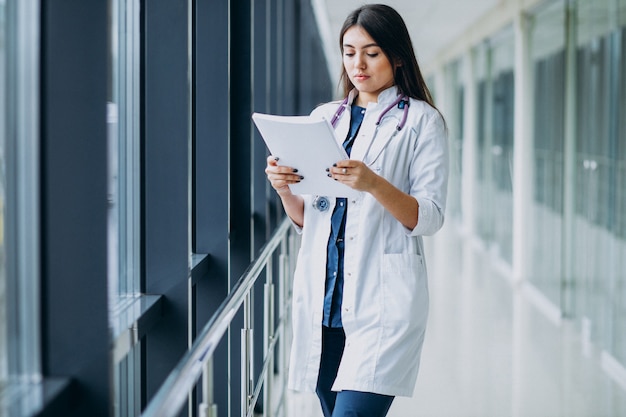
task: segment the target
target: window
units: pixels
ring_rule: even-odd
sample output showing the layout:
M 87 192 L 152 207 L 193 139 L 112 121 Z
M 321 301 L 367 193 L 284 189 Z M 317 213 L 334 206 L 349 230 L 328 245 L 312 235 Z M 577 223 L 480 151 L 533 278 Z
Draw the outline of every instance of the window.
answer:
M 0 0 L 0 92 L 4 92 L 0 97 L 0 124 L 3 128 L 0 132 L 0 381 L 5 381 L 7 378 L 7 330 L 6 326 L 7 322 L 6 309 L 6 246 L 5 228 L 6 206 L 6 156 L 6 93 L 6 87 L 5 83 L 6 77 L 6 16 L 6 0 Z
M 534 129 L 534 202 L 531 225 L 532 236 L 532 273 L 529 279 L 557 306 L 561 305 L 562 258 L 561 254 L 563 227 L 564 154 L 565 100 L 565 10 L 562 2 L 557 1 L 545 6 L 534 15 L 531 36 L 532 63 L 534 71 L 533 107 Z
M 140 140 L 139 135 L 139 56 L 139 2 L 135 0 L 110 0 L 110 77 L 108 110 L 109 142 L 109 214 L 110 290 L 111 300 L 117 300 L 116 308 L 123 308 L 123 300 L 137 296 L 140 290 L 139 285 L 140 270 L 139 207 L 140 190 L 139 183 Z
M 475 49 L 475 74 L 477 86 L 477 109 L 480 116 L 477 122 L 477 175 L 478 179 L 476 201 L 477 207 L 485 208 L 478 211 L 476 221 L 478 233 L 507 263 L 512 264 L 512 198 L 514 87 L 514 40 L 512 27 L 507 27 Z
M 114 388 L 114 416 L 134 416 L 140 413 L 140 343 L 132 329 L 141 312 L 139 300 L 140 294 L 140 141 L 139 129 L 140 61 L 139 0 L 109 0 L 109 45 L 110 49 L 107 117 L 108 133 L 108 246 L 110 318 L 114 342 L 113 384 Z
M 462 205 L 460 200 L 461 194 L 461 188 L 463 148 L 464 87 L 463 82 L 463 61 L 459 59 L 447 65 L 445 69 L 446 85 L 451 86 L 446 102 L 450 103 L 449 108 L 446 109 L 446 115 L 449 127 L 450 153 L 450 167 L 451 173 L 448 186 L 449 192 L 448 194 L 447 211 L 450 217 L 460 220 L 462 215 Z
M 490 149 L 494 206 L 498 208 L 494 214 L 494 241 L 495 247 L 506 262 L 512 263 L 512 184 L 513 162 L 513 130 L 514 108 L 514 54 L 515 48 L 512 28 L 507 28 L 491 39 L 491 98 L 491 117 L 492 141 Z
M 490 167 L 492 135 L 490 125 L 491 117 L 489 97 L 491 93 L 490 72 L 491 54 L 486 41 L 475 48 L 473 54 L 475 56 L 474 69 L 476 88 L 476 103 L 478 119 L 476 123 L 477 148 L 476 153 L 476 176 L 477 180 L 476 187 L 477 191 L 474 195 L 474 206 L 484 208 L 475 212 L 475 222 L 479 236 L 488 243 L 493 239 L 493 233 L 492 195 L 490 183 L 491 179 L 491 171 Z
M 0 127 L 0 230 L 0 383 L 35 383 L 41 380 L 40 352 L 39 253 L 39 218 L 37 208 L 39 204 L 39 146 L 38 104 L 39 90 L 39 21 L 38 2 L 34 0 L 0 0 Z
M 617 272 L 614 277 L 612 285 L 615 295 L 611 308 L 610 324 L 611 328 L 608 345 L 609 352 L 619 361 L 623 368 L 626 368 L 626 335 L 623 330 L 626 325 L 626 268 L 626 136 L 626 121 L 623 116 L 626 112 L 626 81 L 622 75 L 619 79 L 620 85 L 616 99 L 617 107 L 613 113 L 618 116 L 616 122 L 615 144 L 617 151 L 614 156 L 614 173 L 615 185 L 614 190 L 615 194 L 611 200 L 613 205 L 612 210 L 614 224 L 613 228 L 617 243 L 614 247 L 622 250 L 615 255 L 614 264 Z M 615 36 L 620 40 L 621 49 L 615 52 L 613 64 L 617 67 L 616 74 L 624 74 L 626 70 L 626 0 L 619 0 L 619 28 Z
M 624 242 L 624 204 L 625 198 L 624 177 L 626 162 L 626 154 L 624 144 L 624 113 L 625 107 L 624 82 L 626 18 L 626 3 L 622 0 L 603 0 L 591 2 L 580 2 L 577 6 L 578 17 L 576 55 L 577 60 L 576 123 L 576 188 L 573 268 L 576 284 L 575 312 L 587 330 L 590 341 L 606 350 L 624 367 L 626 363 L 626 340 L 623 329 L 626 321 L 624 311 L 626 296 L 623 289 L 626 278 L 624 271 L 624 260 L 626 253 Z

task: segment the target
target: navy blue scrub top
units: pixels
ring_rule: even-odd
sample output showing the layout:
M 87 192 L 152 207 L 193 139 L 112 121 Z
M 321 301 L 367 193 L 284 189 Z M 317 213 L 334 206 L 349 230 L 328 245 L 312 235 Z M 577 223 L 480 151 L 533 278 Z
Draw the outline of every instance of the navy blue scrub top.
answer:
M 336 198 L 336 204 L 331 219 L 331 232 L 328 240 L 327 251 L 326 285 L 325 292 L 323 318 L 322 324 L 327 327 L 342 327 L 341 314 L 341 309 L 343 290 L 343 271 L 344 249 L 345 223 L 347 204 L 347 198 Z M 348 136 L 342 145 L 349 157 L 365 113 L 365 108 L 353 105 L 351 109 L 351 115 L 350 130 Z

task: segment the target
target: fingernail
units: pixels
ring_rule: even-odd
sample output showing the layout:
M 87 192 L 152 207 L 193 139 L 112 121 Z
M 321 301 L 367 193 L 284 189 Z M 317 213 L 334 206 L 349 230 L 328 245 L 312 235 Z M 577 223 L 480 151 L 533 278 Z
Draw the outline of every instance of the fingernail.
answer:
M 277 161 L 279 160 L 279 157 L 274 157 L 274 160 Z
M 294 174 L 295 173 L 298 172 L 298 169 L 293 169 Z
M 300 180 L 303 180 L 305 178 L 302 176 L 300 176 Z
M 327 174 L 328 177 L 332 177 L 332 174 L 328 173 L 330 174 Z
M 326 172 L 329 172 L 329 168 L 326 168 Z
M 334 162 L 333 167 L 337 167 L 337 164 L 335 163 Z

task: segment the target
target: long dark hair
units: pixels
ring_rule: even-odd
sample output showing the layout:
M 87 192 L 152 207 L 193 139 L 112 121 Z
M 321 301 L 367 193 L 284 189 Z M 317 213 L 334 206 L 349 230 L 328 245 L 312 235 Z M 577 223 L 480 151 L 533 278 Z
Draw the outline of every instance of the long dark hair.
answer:
M 400 93 L 416 99 L 422 100 L 435 107 L 431 94 L 424 80 L 418 64 L 407 28 L 402 18 L 397 11 L 389 6 L 380 4 L 368 4 L 360 7 L 352 12 L 346 19 L 341 29 L 339 41 L 340 48 L 343 55 L 343 41 L 345 32 L 353 26 L 358 26 L 362 28 L 372 37 L 395 68 L 394 75 L 394 82 Z M 354 87 L 342 65 L 341 81 L 343 85 L 344 95 L 348 94 Z

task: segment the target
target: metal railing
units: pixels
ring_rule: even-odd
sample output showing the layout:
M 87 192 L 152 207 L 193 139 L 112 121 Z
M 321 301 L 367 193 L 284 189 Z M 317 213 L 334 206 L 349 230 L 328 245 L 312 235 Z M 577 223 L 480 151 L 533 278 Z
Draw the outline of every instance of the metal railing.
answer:
M 277 401 L 277 410 L 284 405 L 286 384 L 286 359 L 287 341 L 284 333 L 288 323 L 291 292 L 290 283 L 294 264 L 293 255 L 296 251 L 296 237 L 291 231 L 291 222 L 286 218 L 263 248 L 258 258 L 249 266 L 198 336 L 193 344 L 170 374 L 143 412 L 141 417 L 177 417 L 188 400 L 190 393 L 202 375 L 203 379 L 202 400 L 198 414 L 203 417 L 215 417 L 217 408 L 213 402 L 213 383 L 212 356 L 238 310 L 243 305 L 244 324 L 241 333 L 241 417 L 251 417 L 262 387 L 264 387 L 263 416 L 276 416 L 273 406 Z M 253 313 L 250 292 L 264 268 L 266 272 L 266 280 L 264 288 L 264 363 L 258 380 L 254 383 L 252 362 L 253 352 Z M 273 254 L 280 248 L 279 263 L 279 320 L 275 323 L 274 314 Z M 282 394 L 276 402 L 273 383 L 274 353 L 279 340 L 281 341 L 278 374 L 282 379 Z

